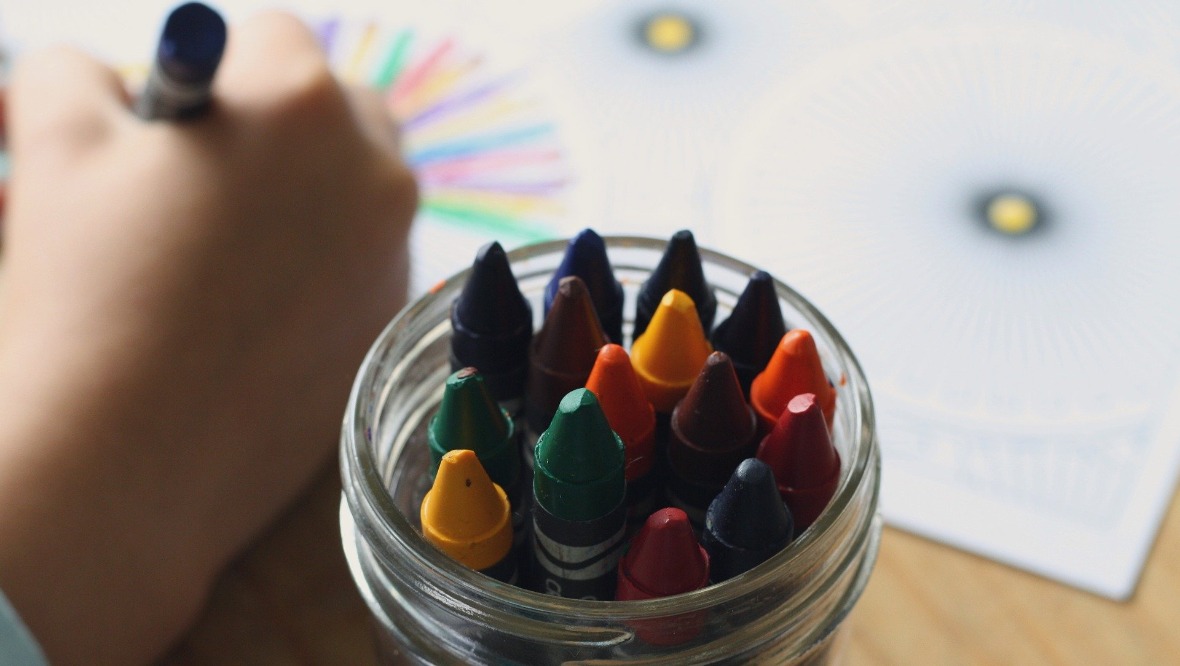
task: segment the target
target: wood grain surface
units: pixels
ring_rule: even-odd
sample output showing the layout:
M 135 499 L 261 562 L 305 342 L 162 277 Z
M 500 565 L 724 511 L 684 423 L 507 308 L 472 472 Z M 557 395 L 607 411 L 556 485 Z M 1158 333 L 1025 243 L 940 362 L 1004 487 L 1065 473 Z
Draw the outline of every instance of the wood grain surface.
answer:
M 844 656 L 846 664 L 1180 664 L 1180 511 L 1175 497 L 1134 598 L 1126 603 L 1114 602 L 892 529 L 885 530 L 879 561 L 867 591 L 851 617 Z M 369 666 L 375 663 L 367 611 L 356 593 L 341 553 L 337 523 L 340 487 L 336 471 L 329 468 L 302 499 L 228 569 L 213 592 L 204 616 L 159 664 L 170 666 L 190 666 L 220 664 Z

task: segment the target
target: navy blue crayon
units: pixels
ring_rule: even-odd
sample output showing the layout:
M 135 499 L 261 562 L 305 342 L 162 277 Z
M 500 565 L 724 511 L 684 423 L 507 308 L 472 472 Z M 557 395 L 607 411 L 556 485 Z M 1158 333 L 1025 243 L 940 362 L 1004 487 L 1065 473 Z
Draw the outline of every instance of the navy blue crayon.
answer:
M 764 271 L 759 270 L 752 274 L 747 285 L 739 297 L 729 317 L 717 325 L 712 334 L 711 340 L 715 350 L 726 353 L 732 361 L 744 394 L 748 398 L 752 381 L 767 365 L 781 339 L 788 329 L 783 317 L 779 300 L 772 277 Z
M 561 262 L 544 291 L 544 310 L 547 314 L 557 293 L 561 278 L 577 275 L 585 283 L 602 327 L 611 342 L 622 345 L 622 334 L 624 295 L 622 285 L 615 277 L 602 238 L 591 229 L 585 229 L 571 239 Z
M 677 289 L 688 295 L 694 304 L 706 335 L 711 330 L 716 314 L 717 302 L 714 290 L 706 281 L 700 256 L 693 234 L 688 230 L 680 230 L 672 236 L 661 259 L 646 281 L 641 286 L 637 295 L 636 312 L 632 340 L 636 339 L 645 331 L 661 300 L 670 289 Z
M 199 2 L 190 2 L 177 7 L 167 16 L 158 45 L 156 55 L 144 90 L 136 102 L 135 111 L 143 119 L 179 120 L 198 116 L 206 110 L 210 102 L 212 82 L 225 48 L 227 32 L 225 22 L 216 11 Z
M 533 333 L 532 308 L 520 290 L 504 250 L 497 241 L 480 248 L 473 263 L 472 270 L 461 292 L 453 304 L 450 317 L 452 329 L 450 362 L 453 372 L 469 366 L 478 369 L 493 396 L 511 414 L 516 415 L 521 411 L 529 360 L 529 348 Z
M 709 554 L 711 580 L 716 583 L 735 577 L 760 564 L 785 548 L 794 538 L 794 523 L 791 513 L 780 496 L 771 468 L 760 460 L 750 458 L 741 462 L 724 488 L 713 501 L 707 510 L 704 529 L 701 536 L 701 544 Z

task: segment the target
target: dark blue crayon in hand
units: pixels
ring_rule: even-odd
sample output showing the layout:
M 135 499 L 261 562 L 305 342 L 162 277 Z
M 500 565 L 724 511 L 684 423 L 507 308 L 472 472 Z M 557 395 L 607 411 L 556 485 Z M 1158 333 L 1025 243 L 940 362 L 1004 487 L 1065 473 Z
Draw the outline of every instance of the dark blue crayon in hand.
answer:
M 581 388 L 570 392 L 560 402 L 549 429 L 542 434 L 536 445 L 533 490 L 533 586 L 538 592 L 572 598 L 608 600 L 613 599 L 616 583 L 616 568 L 623 551 L 626 524 L 624 446 L 617 434 L 612 431 L 593 391 Z
M 661 300 L 670 289 L 677 289 L 688 295 L 694 304 L 706 335 L 711 329 L 716 315 L 717 301 L 713 287 L 706 281 L 700 256 L 693 234 L 687 230 L 680 230 L 672 236 L 659 262 L 648 278 L 641 286 L 637 296 L 636 313 L 632 340 L 638 339 L 646 329 Z
M 227 34 L 226 23 L 215 10 L 198 2 L 189 2 L 174 9 L 166 19 L 145 88 L 135 104 L 136 114 L 147 120 L 180 120 L 199 116 L 208 108 L 211 97 L 212 82 L 225 48 Z
M 741 462 L 724 488 L 709 506 L 700 542 L 709 555 L 711 579 L 715 584 L 739 575 L 762 563 L 789 545 L 795 535 L 792 515 L 780 496 L 773 473 L 768 465 L 751 457 Z
M 529 348 L 533 332 L 532 308 L 521 292 L 504 250 L 497 241 L 480 247 L 464 287 L 452 306 L 450 317 L 453 331 L 451 341 L 451 365 L 453 370 L 471 366 L 479 370 L 492 394 L 509 413 L 515 415 L 521 410 L 528 368 Z
M 752 274 L 747 285 L 739 297 L 729 317 L 716 326 L 712 334 L 711 340 L 715 350 L 725 352 L 731 359 L 744 393 L 748 397 L 752 381 L 767 365 L 780 341 L 788 329 L 783 317 L 778 296 L 771 275 L 759 269 Z
M 561 262 L 547 286 L 544 295 L 544 309 L 547 314 L 557 293 L 561 278 L 577 276 L 585 283 L 602 327 L 611 342 L 622 345 L 622 334 L 624 295 L 622 285 L 615 277 L 602 238 L 591 229 L 585 229 L 571 239 Z

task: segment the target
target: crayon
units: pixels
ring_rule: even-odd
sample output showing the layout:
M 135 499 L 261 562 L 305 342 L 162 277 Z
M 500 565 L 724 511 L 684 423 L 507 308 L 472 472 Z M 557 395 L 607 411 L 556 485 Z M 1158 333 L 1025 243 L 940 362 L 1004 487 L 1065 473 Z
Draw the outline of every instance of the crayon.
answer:
M 710 331 L 715 318 L 717 302 L 714 290 L 706 281 L 699 252 L 692 231 L 682 230 L 674 234 L 659 262 L 648 278 L 641 286 L 637 295 L 636 314 L 632 336 L 632 340 L 638 340 L 646 330 L 665 294 L 673 288 L 685 293 L 693 300 L 703 331 Z
M 700 541 L 710 557 L 712 582 L 719 583 L 746 572 L 782 550 L 792 541 L 795 533 L 792 515 L 779 493 L 772 470 L 762 461 L 750 457 L 740 463 L 723 489 L 709 506 Z
M 655 460 L 655 417 L 653 408 L 640 387 L 629 357 L 624 348 L 616 344 L 606 344 L 599 352 L 586 386 L 597 398 L 610 426 L 623 441 L 625 449 L 625 476 L 627 484 L 627 498 L 629 532 L 638 528 L 655 507 L 656 489 L 656 476 L 652 474 Z
M 705 513 L 710 503 L 722 489 L 739 463 L 755 453 L 756 418 L 753 411 L 745 401 L 734 367 L 727 354 L 713 351 L 708 357 L 687 395 L 677 405 L 671 416 L 669 440 L 665 449 L 668 461 L 667 496 L 670 504 L 683 510 L 698 528 L 704 523 Z
M 840 474 L 840 457 L 832 442 L 819 404 L 814 394 L 804 393 L 790 400 L 772 431 L 761 440 L 756 457 L 767 464 L 773 472 L 780 495 L 790 509 L 795 521 L 797 531 L 801 533 L 815 521 L 834 495 Z
M 619 564 L 615 600 L 628 601 L 658 598 L 684 593 L 703 588 L 709 583 L 709 556 L 697 541 L 687 516 L 677 508 L 663 508 L 651 514 L 634 538 Z M 696 637 L 704 626 L 705 612 L 697 611 L 678 615 L 634 622 L 636 634 L 641 640 L 654 645 L 673 645 L 683 643 Z
M 766 367 L 781 339 L 788 329 L 783 317 L 779 300 L 772 278 L 766 271 L 754 271 L 739 297 L 729 317 L 716 326 L 711 335 L 711 340 L 715 350 L 724 352 L 730 356 L 744 393 L 748 398 L 751 384 L 755 376 Z
M 493 396 L 514 417 L 520 412 L 528 368 L 529 348 L 533 333 L 533 318 L 531 306 L 521 293 L 505 252 L 497 241 L 480 248 L 461 292 L 452 305 L 450 316 L 452 328 L 450 363 L 453 371 L 466 367 L 478 368 Z
M 560 264 L 544 291 L 544 312 L 548 313 L 562 278 L 572 276 L 580 277 L 585 284 L 603 329 L 610 341 L 619 344 L 623 343 L 622 333 L 624 298 L 623 286 L 615 277 L 602 238 L 591 229 L 585 229 L 571 239 Z
M 532 343 L 528 366 L 528 382 L 525 397 L 525 413 L 531 436 L 536 437 L 547 429 L 560 401 L 568 392 L 584 386 L 591 372 L 600 348 L 609 342 L 600 324 L 584 282 L 575 275 L 561 280 L 551 307 Z
M 491 480 L 472 450 L 453 450 L 442 457 L 432 488 L 423 498 L 420 508 L 420 519 L 424 538 L 449 556 L 464 565 L 507 583 L 516 583 L 516 558 L 512 551 L 514 541 L 508 497 L 502 488 Z
M 691 297 L 679 290 L 671 289 L 661 300 L 647 331 L 632 344 L 631 360 L 641 386 L 657 413 L 668 416 L 689 390 L 712 349 L 703 330 Z
M 622 440 L 611 429 L 593 392 L 581 387 L 562 398 L 550 427 L 541 436 L 536 445 L 533 490 L 533 528 L 532 532 L 534 589 L 543 593 L 573 598 L 610 600 L 614 595 L 616 567 L 622 554 L 626 525 L 624 451 Z
M 750 392 L 750 402 L 759 418 L 760 434 L 764 435 L 772 429 L 789 400 L 802 393 L 814 393 L 824 413 L 826 424 L 831 427 L 836 401 L 836 392 L 825 375 L 814 340 L 808 331 L 801 329 L 794 329 L 785 334 L 780 341 L 766 368 L 754 378 Z
M 189 2 L 174 9 L 166 18 L 158 44 L 156 54 L 144 90 L 135 103 L 135 112 L 141 118 L 147 120 L 183 120 L 197 117 L 207 110 L 211 98 L 212 82 L 224 51 L 227 34 L 225 22 L 216 11 L 198 2 Z
M 428 423 L 427 436 L 432 462 L 430 473 L 433 478 L 444 455 L 450 450 L 467 449 L 474 451 L 490 478 L 507 492 L 511 500 L 520 478 L 520 451 L 516 436 L 514 423 L 506 411 L 496 403 L 487 387 L 483 377 L 475 368 L 468 367 L 451 374 L 446 381 L 438 410 Z

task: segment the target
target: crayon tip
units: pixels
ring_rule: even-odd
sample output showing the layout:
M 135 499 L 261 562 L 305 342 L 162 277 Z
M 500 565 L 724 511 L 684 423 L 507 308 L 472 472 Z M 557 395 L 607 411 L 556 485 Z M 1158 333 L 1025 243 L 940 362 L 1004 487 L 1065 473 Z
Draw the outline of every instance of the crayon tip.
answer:
M 655 418 L 654 411 L 639 383 L 626 350 L 618 344 L 607 344 L 600 349 L 586 386 L 597 398 L 610 426 L 624 442 L 626 458 L 626 478 L 630 482 L 651 472 L 654 462 Z
M 786 333 L 779 342 L 766 368 L 754 378 L 750 391 L 750 402 L 762 422 L 763 433 L 772 428 L 788 402 L 797 395 L 804 393 L 814 393 L 823 411 L 827 425 L 831 426 L 836 403 L 836 391 L 827 381 L 814 339 L 809 332 L 803 329 L 795 329 Z
M 639 338 L 646 330 L 662 296 L 670 289 L 678 289 L 688 294 L 694 301 L 702 328 L 707 331 L 711 328 L 715 317 L 717 302 L 713 288 L 706 281 L 699 252 L 693 234 L 688 230 L 680 230 L 672 236 L 659 262 L 648 278 L 641 286 L 638 294 L 633 339 Z
M 715 348 L 728 354 L 733 361 L 744 391 L 748 394 L 753 378 L 766 367 L 782 337 L 787 331 L 773 279 L 766 271 L 758 270 L 753 273 L 728 318 L 721 322 L 712 332 L 712 342 Z
M 815 394 L 799 394 L 790 400 L 771 432 L 764 437 L 758 449 L 757 458 L 765 462 L 772 469 L 780 493 L 791 509 L 800 532 L 810 526 L 826 506 L 835 490 L 840 471 L 839 455 L 831 441 L 826 423 Z
M 495 482 L 506 488 L 514 484 L 519 472 L 519 456 L 515 441 L 515 427 L 510 417 L 497 403 L 485 383 L 483 377 L 475 368 L 467 367 L 452 374 L 447 378 L 438 411 L 431 419 L 427 431 L 427 437 L 434 465 L 438 464 L 447 451 L 458 449 L 472 449 Z
M 730 357 L 722 352 L 713 351 L 706 359 L 689 391 L 676 408 L 672 421 L 673 426 L 684 441 L 703 449 L 725 449 L 734 448 L 735 443 L 748 444 L 755 433 L 755 421 L 753 412 L 745 401 Z
M 722 490 L 709 506 L 702 536 L 702 544 L 710 554 L 714 581 L 719 582 L 735 576 L 761 563 L 787 546 L 794 536 L 793 517 L 778 492 L 772 469 L 762 461 L 751 458 L 740 463 Z
M 652 513 L 632 540 L 629 549 L 619 564 L 619 580 L 616 600 L 636 600 L 662 597 L 691 591 L 707 586 L 709 577 L 709 556 L 699 544 L 686 514 L 678 508 L 664 508 Z
M 633 343 L 631 354 L 633 366 L 644 390 L 656 411 L 669 414 L 678 402 L 688 391 L 712 349 L 701 326 L 692 298 L 679 289 L 673 289 L 664 294 L 646 332 Z
M 217 69 L 225 47 L 227 35 L 226 25 L 222 17 L 214 10 L 198 2 L 189 2 L 175 8 L 166 19 L 157 48 L 157 64 L 174 81 L 185 84 L 205 83 L 211 81 Z
M 469 450 L 455 450 L 443 455 L 433 486 L 421 501 L 420 516 L 424 537 L 433 544 L 461 563 L 476 570 L 488 569 L 505 558 L 511 551 L 513 540 L 509 502 L 503 489 L 491 481 L 474 452 Z
M 607 514 L 622 502 L 625 490 L 625 456 L 623 442 L 611 429 L 594 393 L 584 388 L 570 391 L 560 402 L 550 426 L 540 437 L 535 447 L 534 494 L 537 502 L 554 515 L 567 520 L 592 520 Z
M 556 295 L 562 278 L 572 276 L 580 277 L 586 286 L 605 333 L 613 342 L 620 343 L 622 339 L 624 293 L 621 283 L 615 279 L 603 239 L 591 229 L 585 229 L 571 239 L 561 262 L 545 289 L 544 300 L 544 310 L 548 312 Z
M 540 331 L 533 337 L 526 394 L 526 409 L 530 428 L 538 434 L 547 428 L 560 399 L 573 389 L 583 387 L 591 372 L 600 348 L 609 342 L 600 324 L 584 282 L 575 275 L 561 279 L 551 308 L 545 318 Z
M 454 316 L 464 328 L 476 334 L 503 336 L 525 327 L 532 329 L 531 307 L 520 290 L 503 247 L 496 241 L 480 247 L 473 264 L 471 272 L 454 305 Z

